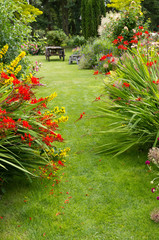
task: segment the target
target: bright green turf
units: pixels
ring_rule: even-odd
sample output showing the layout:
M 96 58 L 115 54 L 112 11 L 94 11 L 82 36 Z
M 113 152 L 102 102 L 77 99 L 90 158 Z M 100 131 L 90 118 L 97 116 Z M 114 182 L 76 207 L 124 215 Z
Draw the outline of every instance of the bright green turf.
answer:
M 117 240 L 139 240 L 143 239 L 148 240 L 158 240 L 158 225 L 150 220 L 150 213 L 158 204 L 155 193 L 151 194 L 151 186 L 150 182 L 152 177 L 147 171 L 145 164 L 146 156 L 141 153 L 134 152 L 113 159 L 104 155 L 95 155 L 92 148 L 102 141 L 111 141 L 111 137 L 108 139 L 100 139 L 100 135 L 93 135 L 92 133 L 101 129 L 106 123 L 101 119 L 90 119 L 90 115 L 93 115 L 98 103 L 92 103 L 93 100 L 101 94 L 103 85 L 101 80 L 94 77 L 91 70 L 79 70 L 76 64 L 68 65 L 68 59 L 69 53 L 67 53 L 67 59 L 63 62 L 54 57 L 54 60 L 47 62 L 43 56 L 31 57 L 31 61 L 42 61 L 42 67 L 39 74 L 45 78 L 41 81 L 47 85 L 41 89 L 37 96 L 46 96 L 55 91 L 58 93 L 58 97 L 50 104 L 56 106 L 65 106 L 70 121 L 63 125 L 62 136 L 67 140 L 63 145 L 71 148 L 70 156 L 67 160 L 66 166 L 60 171 L 61 181 L 58 185 L 52 187 L 52 181 L 44 181 L 42 185 L 40 180 L 34 180 L 32 185 L 24 181 L 15 181 L 8 186 L 5 194 L 0 202 L 0 216 L 4 217 L 0 222 L 0 240 L 39 240 L 43 239 L 54 240 L 92 240 L 96 239 L 101 240 Z M 75 123 L 83 111 L 86 113 L 83 119 Z M 49 191 L 54 187 L 54 195 L 49 195 Z M 70 196 L 69 203 L 63 202 Z M 25 199 L 29 199 L 27 203 L 23 203 Z M 59 212 L 63 214 L 55 216 Z M 32 217 L 31 221 L 28 217 Z

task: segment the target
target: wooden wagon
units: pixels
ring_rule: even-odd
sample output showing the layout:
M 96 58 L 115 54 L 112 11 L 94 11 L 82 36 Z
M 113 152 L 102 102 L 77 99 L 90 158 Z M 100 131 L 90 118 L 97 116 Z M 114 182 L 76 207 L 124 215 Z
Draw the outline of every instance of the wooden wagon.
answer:
M 59 56 L 60 60 L 62 57 L 64 62 L 65 58 L 65 49 L 61 47 L 57 46 L 47 46 L 45 52 L 46 60 L 47 60 L 49 61 L 51 56 Z

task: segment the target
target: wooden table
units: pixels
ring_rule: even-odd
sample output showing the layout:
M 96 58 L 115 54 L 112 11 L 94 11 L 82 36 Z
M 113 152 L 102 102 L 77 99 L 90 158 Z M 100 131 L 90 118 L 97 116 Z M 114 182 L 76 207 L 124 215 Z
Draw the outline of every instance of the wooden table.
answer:
M 57 46 L 47 46 L 46 49 L 45 53 L 46 59 L 47 60 L 49 61 L 50 60 L 50 56 L 59 56 L 60 60 L 62 57 L 64 62 L 65 58 L 65 49 L 61 47 Z

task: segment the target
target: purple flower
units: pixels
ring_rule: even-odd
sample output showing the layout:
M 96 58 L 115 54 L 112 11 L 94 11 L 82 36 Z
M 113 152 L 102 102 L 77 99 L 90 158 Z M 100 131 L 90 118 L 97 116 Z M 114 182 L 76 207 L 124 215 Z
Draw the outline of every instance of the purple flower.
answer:
M 157 196 L 157 200 L 159 200 L 159 196 Z
M 152 188 L 151 191 L 153 194 L 155 192 L 155 188 Z
M 151 164 L 149 163 L 151 162 L 147 160 L 145 163 L 147 165 Z

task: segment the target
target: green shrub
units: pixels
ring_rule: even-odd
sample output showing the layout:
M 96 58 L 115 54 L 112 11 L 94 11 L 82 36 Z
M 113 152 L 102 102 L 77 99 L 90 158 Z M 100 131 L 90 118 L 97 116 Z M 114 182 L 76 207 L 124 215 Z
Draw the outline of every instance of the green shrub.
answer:
M 92 43 L 88 43 L 81 48 L 81 57 L 79 66 L 81 69 L 86 68 L 93 68 L 98 64 L 99 56 L 103 54 L 106 54 L 112 51 L 113 50 L 112 43 L 108 41 L 110 40 L 95 39 Z
M 35 16 L 36 16 L 42 13 L 37 9 L 23 1 L 6 0 L 4 1 L 0 1 L 0 27 L 1 31 L 0 40 L 0 48 L 2 48 L 6 43 L 10 46 L 8 51 L 3 61 L 8 62 L 8 63 L 18 55 L 21 51 L 21 45 L 23 45 L 26 40 L 31 33 L 31 27 L 28 25 L 32 22 L 35 21 Z M 23 64 L 23 68 L 26 68 L 27 65 L 26 62 Z
M 83 37 L 85 36 L 81 36 L 77 35 L 75 36 L 69 37 L 67 44 L 67 46 L 72 47 L 76 47 L 84 45 L 86 42 L 85 38 Z
M 46 36 L 47 40 L 47 45 L 54 46 L 65 46 L 67 42 L 68 37 L 67 36 L 64 32 L 65 31 L 59 30 L 53 30 L 55 31 L 51 31 L 47 32 Z

